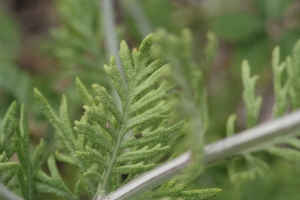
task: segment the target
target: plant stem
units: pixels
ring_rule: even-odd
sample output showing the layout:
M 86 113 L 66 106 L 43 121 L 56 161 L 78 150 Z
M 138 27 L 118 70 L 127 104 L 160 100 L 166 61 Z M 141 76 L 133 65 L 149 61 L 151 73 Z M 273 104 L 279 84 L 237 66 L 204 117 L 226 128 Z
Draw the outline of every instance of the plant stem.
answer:
M 126 83 L 126 79 L 120 59 L 118 53 L 118 44 L 114 19 L 114 15 L 112 1 L 110 0 L 101 0 L 101 9 L 102 7 L 101 13 L 103 13 L 102 18 L 103 16 L 104 29 L 106 37 L 106 45 L 108 52 L 109 57 L 108 59 L 109 61 L 111 55 L 115 56 L 118 69 L 119 70 L 124 81 L 124 83 Z M 116 102 L 119 109 L 121 109 L 121 103 L 116 91 L 115 90 L 112 86 L 113 96 Z
M 114 19 L 114 14 L 112 2 L 111 0 L 102 0 L 102 5 L 101 5 L 103 16 L 104 29 L 106 37 L 106 46 L 108 50 L 108 53 L 109 57 L 112 55 L 116 57 L 117 66 L 120 72 L 123 79 L 124 80 L 126 80 L 122 65 L 121 64 L 120 59 L 118 55 L 118 40 L 117 40 L 115 24 Z
M 21 198 L 12 192 L 8 189 L 1 183 L 0 184 L 0 199 L 7 200 L 22 200 L 22 198 Z
M 103 198 L 99 197 L 95 200 L 107 200 L 112 199 L 116 200 L 128 198 L 129 199 L 138 194 L 142 193 L 142 192 L 150 189 L 153 188 L 151 184 L 153 183 L 155 184 L 154 186 L 158 185 L 168 180 L 178 173 L 192 161 L 192 158 L 191 151 L 188 151 L 180 156 L 144 174 L 125 185 L 121 187 L 114 192 L 110 194 Z
M 266 142 L 277 137 L 285 135 L 300 128 L 300 111 L 298 111 L 281 118 L 271 121 L 265 123 L 248 130 L 242 132 L 208 145 L 204 149 L 204 155 L 203 164 L 206 165 L 220 161 L 232 156 L 240 154 Z M 137 195 L 146 190 L 150 190 L 178 173 L 191 162 L 192 154 L 188 151 L 180 156 L 144 174 L 118 189 L 105 197 L 98 197 L 97 200 L 106 200 L 111 199 L 118 200 L 129 199 Z
M 139 2 L 140 1 L 132 0 L 122 0 L 124 1 L 120 1 L 127 13 L 132 17 L 132 19 L 135 23 L 135 25 L 141 37 L 145 37 L 153 31 L 153 29 L 150 24 L 148 19 Z

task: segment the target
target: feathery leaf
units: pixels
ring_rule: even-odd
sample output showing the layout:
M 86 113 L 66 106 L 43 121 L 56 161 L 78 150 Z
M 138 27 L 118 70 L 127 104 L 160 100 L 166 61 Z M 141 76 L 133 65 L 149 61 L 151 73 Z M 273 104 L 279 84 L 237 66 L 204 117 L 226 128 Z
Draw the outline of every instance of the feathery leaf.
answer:
M 112 180 L 120 180 L 121 174 L 128 174 L 127 182 L 135 175 L 149 170 L 158 165 L 155 163 L 151 163 L 151 160 L 164 156 L 169 150 L 168 142 L 173 135 L 182 127 L 183 123 L 171 124 L 149 131 L 149 127 L 154 123 L 160 123 L 168 118 L 170 111 L 169 106 L 166 106 L 165 100 L 170 97 L 169 92 L 175 85 L 165 80 L 162 84 L 158 84 L 161 80 L 163 72 L 171 67 L 160 60 L 151 61 L 152 35 L 148 35 L 142 42 L 138 50 L 136 49 L 131 53 L 126 42 L 122 40 L 119 52 L 122 64 L 125 70 L 126 80 L 122 79 L 117 67 L 115 58 L 111 57 L 109 66 L 105 64 L 104 68 L 111 79 L 121 100 L 122 106 L 122 110 L 118 109 L 113 99 L 104 87 L 95 83 L 93 87 L 97 94 L 94 99 L 98 102 L 100 102 L 99 106 L 84 105 L 85 115 L 80 121 L 75 122 L 75 129 L 79 134 L 84 135 L 93 146 L 86 147 L 86 151 L 80 151 L 76 152 L 77 157 L 91 165 L 98 166 L 89 169 L 88 176 L 94 173 L 101 175 L 97 194 L 109 192 L 108 187 L 115 189 L 122 185 L 122 181 L 115 182 Z M 140 131 L 136 133 L 140 137 L 123 137 L 131 131 Z M 123 151 L 126 147 L 129 151 Z

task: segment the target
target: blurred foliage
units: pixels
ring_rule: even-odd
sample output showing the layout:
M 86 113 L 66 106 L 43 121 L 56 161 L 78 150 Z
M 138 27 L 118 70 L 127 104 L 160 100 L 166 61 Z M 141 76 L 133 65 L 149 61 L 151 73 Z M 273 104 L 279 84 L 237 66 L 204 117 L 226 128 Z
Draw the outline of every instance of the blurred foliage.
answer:
M 75 3 L 71 0 L 67 0 L 61 1 L 59 0 L 54 2 L 58 12 L 59 22 L 59 27 L 56 27 L 50 30 L 50 36 L 47 41 L 42 44 L 42 48 L 43 52 L 51 57 L 61 68 L 54 78 L 55 82 L 61 83 L 57 86 L 59 93 L 64 93 L 72 98 L 71 107 L 81 106 L 82 102 L 77 94 L 76 89 L 74 86 L 75 77 L 79 77 L 85 84 L 90 85 L 94 83 L 100 83 L 110 90 L 110 86 L 107 75 L 104 73 L 103 66 L 107 61 L 107 56 L 105 52 L 105 43 L 102 31 L 102 21 L 99 4 L 96 0 L 80 0 Z M 90 86 L 87 90 L 91 90 Z
M 90 85 L 96 81 L 100 81 L 107 86 L 108 78 L 104 75 L 102 67 L 106 60 L 103 37 L 101 27 L 101 17 L 99 11 L 99 6 L 97 1 L 91 0 L 85 1 L 81 0 L 76 3 L 70 0 L 66 0 L 62 1 L 54 1 L 58 10 L 60 22 L 60 27 L 51 30 L 50 35 L 51 39 L 48 44 L 44 47 L 46 52 L 59 62 L 60 66 L 64 67 L 63 74 L 60 75 L 61 78 L 69 77 L 73 79 L 77 76 L 82 80 Z
M 219 40 L 218 54 L 209 75 L 208 94 L 208 107 L 210 111 L 208 131 L 212 133 L 205 138 L 209 142 L 224 137 L 226 132 L 226 118 L 232 113 L 244 113 L 246 109 L 242 105 L 241 63 L 246 58 L 249 62 L 252 74 L 261 74 L 258 83 L 258 93 L 266 99 L 262 104 L 259 122 L 272 116 L 272 110 L 268 109 L 268 105 L 273 104 L 272 86 L 271 82 L 272 78 L 270 58 L 272 50 L 278 44 L 281 48 L 280 59 L 284 60 L 291 52 L 293 46 L 300 37 L 300 3 L 296 0 L 180 0 L 153 0 L 149 1 L 135 0 L 115 1 L 116 20 L 119 39 L 127 40 L 131 48 L 137 46 L 144 36 L 163 26 L 168 32 L 179 33 L 181 29 L 187 27 L 192 31 L 195 39 L 194 44 L 195 48 L 200 49 L 206 43 L 205 35 L 207 31 L 214 31 Z M 56 0 L 53 14 L 59 16 L 59 24 L 56 28 L 51 27 L 50 35 L 40 41 L 33 41 L 34 45 L 39 47 L 42 53 L 53 61 L 50 69 L 42 69 L 28 70 L 23 66 L 18 66 L 23 37 L 22 31 L 10 12 L 0 9 L 0 116 L 3 116 L 5 111 L 13 100 L 24 103 L 29 110 L 38 114 L 39 122 L 35 124 L 29 116 L 31 129 L 46 133 L 46 137 L 52 137 L 52 131 L 48 126 L 40 125 L 42 118 L 34 105 L 32 86 L 38 86 L 53 107 L 57 107 L 59 103 L 58 94 L 66 93 L 71 100 L 69 106 L 72 121 L 83 112 L 80 108 L 81 104 L 73 83 L 77 75 L 87 85 L 97 82 L 109 87 L 106 75 L 104 75 L 102 66 L 107 60 L 105 45 L 105 37 L 102 32 L 101 14 L 99 10 L 99 2 L 95 0 L 80 0 L 75 3 L 70 0 Z M 204 187 L 222 187 L 224 192 L 216 199 L 284 199 L 292 200 L 298 198 L 293 195 L 298 189 L 292 185 L 300 184 L 294 179 L 300 171 L 280 162 L 275 162 L 267 156 L 272 162 L 270 173 L 264 180 L 258 179 L 246 183 L 240 186 L 235 192 L 231 192 L 233 185 L 229 184 L 225 166 L 221 164 L 215 167 L 208 168 L 196 184 L 200 184 Z M 237 120 L 237 131 L 246 128 L 246 120 Z M 196 52 L 195 60 L 202 56 L 202 52 Z M 66 174 L 72 183 L 72 177 Z M 279 172 L 285 176 L 276 176 Z
M 29 85 L 30 85 L 29 75 L 25 72 L 18 69 L 16 63 L 18 55 L 18 51 L 20 36 L 18 27 L 16 23 L 6 11 L 0 8 L 0 102 L 2 106 L 0 108 L 0 113 L 2 117 L 6 109 L 9 105 L 11 101 L 15 99 L 21 102 L 29 103 L 28 98 Z

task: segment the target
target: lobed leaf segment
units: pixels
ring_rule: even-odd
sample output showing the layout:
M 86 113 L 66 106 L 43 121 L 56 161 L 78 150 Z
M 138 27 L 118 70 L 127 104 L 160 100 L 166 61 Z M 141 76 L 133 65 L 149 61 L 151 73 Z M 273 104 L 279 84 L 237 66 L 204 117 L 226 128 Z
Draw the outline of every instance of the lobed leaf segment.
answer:
M 12 127 L 11 131 L 5 133 L 1 131 L 1 136 L 8 136 L 12 137 L 13 147 L 8 148 L 4 143 L 2 147 L 6 147 L 7 154 L 5 150 L 0 157 L 0 180 L 11 189 L 20 189 L 23 197 L 27 200 L 31 200 L 36 199 L 37 193 L 44 193 L 42 192 L 58 194 L 67 199 L 79 199 L 74 195 L 73 195 L 64 183 L 59 173 L 53 156 L 50 156 L 48 160 L 48 167 L 52 176 L 49 176 L 41 170 L 40 166 L 41 166 L 43 160 L 44 144 L 43 140 L 41 140 L 39 145 L 35 149 L 31 156 L 29 148 L 29 138 L 30 134 L 25 110 L 22 104 L 20 115 L 20 120 L 18 124 L 14 115 L 17 111 L 16 103 L 14 101 L 11 105 L 7 113 L 3 125 L 2 123 L 3 130 L 8 130 L 8 127 Z M 12 157 L 12 153 L 16 153 L 18 157 L 19 162 L 11 162 L 7 160 Z M 7 138 L 7 144 L 11 140 Z
M 296 138 L 300 135 L 299 131 L 290 136 L 270 141 L 262 146 L 256 147 L 250 152 L 242 152 L 242 158 L 234 159 L 229 162 L 228 169 L 230 180 L 238 185 L 250 179 L 254 179 L 257 175 L 262 177 L 269 169 L 269 165 L 256 156 L 250 154 L 259 151 L 265 151 L 293 163 L 300 163 L 300 151 L 299 153 L 300 141 Z M 279 47 L 274 48 L 272 56 L 273 83 L 275 98 L 275 104 L 273 108 L 273 117 L 276 118 L 284 115 L 288 109 L 295 110 L 299 108 L 299 76 L 300 60 L 298 55 L 300 54 L 300 41 L 298 41 L 294 47 L 292 54 L 292 56 L 288 56 L 285 61 L 280 62 L 280 51 Z M 258 76 L 250 77 L 250 67 L 247 61 L 242 62 L 242 75 L 244 87 L 243 95 L 247 113 L 247 127 L 249 128 L 257 125 L 261 108 L 262 98 L 255 95 L 255 86 Z M 234 123 L 237 115 L 232 115 L 228 118 L 227 125 L 227 136 L 234 134 Z M 241 165 L 246 165 L 241 171 Z
M 222 189 L 214 188 L 204 189 L 194 190 L 190 190 L 186 191 L 185 189 L 189 186 L 190 182 L 184 181 L 179 181 L 175 178 L 163 185 L 154 192 L 150 191 L 146 192 L 143 196 L 143 200 L 154 200 L 165 199 L 169 200 L 173 199 L 184 200 L 196 199 L 203 200 L 208 200 L 213 198 L 220 194 L 221 190 Z

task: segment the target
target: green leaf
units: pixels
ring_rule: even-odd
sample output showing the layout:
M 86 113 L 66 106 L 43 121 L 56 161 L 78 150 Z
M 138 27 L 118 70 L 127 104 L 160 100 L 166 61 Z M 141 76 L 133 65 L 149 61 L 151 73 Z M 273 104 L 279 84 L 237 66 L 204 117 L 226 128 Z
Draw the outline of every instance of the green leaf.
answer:
M 138 150 L 133 152 L 129 152 L 122 155 L 117 158 L 117 163 L 133 162 L 136 162 L 147 161 L 158 155 L 163 154 L 163 155 L 167 153 L 170 149 L 170 147 L 168 146 L 161 147 L 161 144 L 158 144 L 153 148 L 149 150 L 145 149 Z
M 59 118 L 61 122 L 62 129 L 65 133 L 64 134 L 68 136 L 69 141 L 73 147 L 77 143 L 75 142 L 75 138 L 73 133 L 73 129 L 69 118 L 67 104 L 67 100 L 65 96 L 66 95 L 63 95 L 59 112 Z
M 113 126 L 112 124 L 113 124 L 107 117 L 105 113 L 101 110 L 94 107 L 93 108 L 86 106 L 84 106 L 84 108 L 86 111 L 86 115 L 88 120 L 91 121 L 97 122 L 101 127 L 109 133 L 112 138 L 116 138 L 117 136 L 116 130 Z
M 18 163 L 12 162 L 8 162 L 4 163 L 0 163 L 0 175 L 3 175 L 4 172 L 6 173 L 8 173 L 4 171 L 10 171 L 11 171 L 15 174 L 17 173 L 20 168 L 20 165 Z
M 98 145 L 104 150 L 110 153 L 114 150 L 113 149 L 110 143 L 105 137 L 101 137 L 101 130 L 100 130 L 95 126 L 91 126 L 88 122 L 81 120 L 80 122 L 76 121 L 75 122 L 76 127 L 73 129 L 76 131 L 80 134 L 85 135 L 89 140 L 92 144 Z
M 231 115 L 228 117 L 227 124 L 226 133 L 227 137 L 231 136 L 235 133 L 234 124 L 235 121 L 237 117 L 237 115 Z
M 8 161 L 8 159 L 6 155 L 6 154 L 5 150 L 0 156 L 0 163 L 3 163 Z
M 299 104 L 300 94 L 300 88 L 299 90 L 300 82 L 299 78 L 300 72 L 299 68 L 300 64 L 300 60 L 299 56 L 300 52 L 300 39 L 293 48 L 292 57 L 288 57 L 286 63 L 287 61 L 287 65 L 288 79 L 290 83 L 289 92 L 289 93 L 292 103 L 292 109 L 295 110 L 300 108 L 300 102 Z
M 129 174 L 126 183 L 137 174 L 150 170 L 157 165 L 155 162 L 169 151 L 170 147 L 168 143 L 173 135 L 183 126 L 183 122 L 175 124 L 167 123 L 160 127 L 156 126 L 167 119 L 171 109 L 165 101 L 172 95 L 169 94 L 170 90 L 174 88 L 174 84 L 167 81 L 161 82 L 162 74 L 169 70 L 170 66 L 159 60 L 151 61 L 152 35 L 148 35 L 143 41 L 138 50 L 136 47 L 131 54 L 126 42 L 122 40 L 119 54 L 120 54 L 122 64 L 125 70 L 126 80 L 123 80 L 117 67 L 115 58 L 111 57 L 109 66 L 105 65 L 104 69 L 110 77 L 113 84 L 120 98 L 123 110 L 119 110 L 116 103 L 106 89 L 102 85 L 94 84 L 93 87 L 97 94 L 95 100 L 100 102 L 99 106 L 95 106 L 84 105 L 85 115 L 80 121 L 75 122 L 75 129 L 80 135 L 84 135 L 88 139 L 89 144 L 84 151 L 77 151 L 76 154 L 78 158 L 89 165 L 94 167 L 89 168 L 89 174 L 101 174 L 97 194 L 108 193 L 107 188 L 115 189 L 122 185 L 121 174 Z M 142 137 L 125 137 L 130 131 L 136 132 Z M 130 148 L 129 151 L 123 151 L 124 148 Z M 153 125 L 157 128 L 150 131 Z
M 14 135 L 14 123 L 16 123 L 17 106 L 16 102 L 13 102 L 8 109 L 3 120 L 0 131 L 0 152 L 6 152 L 7 157 L 11 157 L 14 151 L 13 145 L 11 141 L 11 139 Z
M 184 197 L 184 199 L 190 199 L 207 200 L 212 199 L 214 197 L 218 196 L 221 192 L 222 191 L 221 189 L 213 188 L 208 188 L 210 189 L 193 190 L 187 191 L 183 191 L 181 194 L 182 197 Z
M 257 79 L 258 81 L 258 76 L 256 76 L 250 77 L 250 67 L 247 61 L 242 62 L 242 77 L 243 81 L 244 89 L 243 95 L 246 106 L 247 116 L 247 126 L 248 128 L 252 127 L 258 123 L 258 118 L 262 102 L 262 98 L 259 96 L 260 97 L 255 97 L 255 86 Z
M 32 163 L 33 173 L 35 175 L 37 173 L 39 169 L 42 164 L 42 160 L 45 148 L 44 142 L 41 138 L 39 145 L 36 148 L 33 155 L 33 159 Z
M 147 132 L 143 133 L 141 138 L 138 139 L 135 137 L 130 138 L 124 141 L 121 145 L 121 149 L 130 148 L 134 146 L 143 146 L 150 145 L 154 143 L 157 143 L 157 141 L 165 142 L 170 138 L 179 130 L 183 127 L 184 123 L 185 122 L 181 121 L 169 127 L 161 127 L 148 133 Z
M 211 199 L 216 196 L 219 195 L 222 190 L 221 189 L 213 188 L 194 190 L 184 190 L 188 187 L 189 183 L 190 182 L 180 182 L 174 178 L 169 181 L 159 188 L 153 191 L 148 191 L 141 195 L 137 198 L 136 199 L 154 200 L 167 199 L 187 199 L 185 200 L 193 199 L 197 199 L 206 200 Z
M 105 158 L 97 151 L 87 146 L 87 152 L 81 152 L 77 151 L 76 154 L 77 157 L 80 157 L 86 161 L 84 162 L 89 162 L 86 164 L 90 163 L 90 165 L 95 163 L 96 164 L 103 167 L 107 167 L 107 162 Z
M 139 174 L 150 170 L 156 167 L 156 165 L 152 163 L 152 164 L 145 165 L 142 161 L 141 163 L 130 165 L 123 166 L 117 167 L 114 171 L 113 169 L 113 173 L 118 174 Z
M 71 130 L 70 131 L 70 126 L 66 125 L 63 124 L 61 120 L 67 120 L 67 124 L 69 122 L 68 118 L 66 119 L 60 119 L 55 113 L 48 102 L 42 94 L 35 87 L 34 92 L 34 93 L 40 105 L 40 106 L 44 113 L 47 119 L 56 131 L 56 135 L 58 138 L 62 143 L 68 150 L 71 153 L 75 151 L 75 144 L 74 137 Z M 68 115 L 64 112 L 68 112 L 66 110 L 66 101 L 65 96 L 62 101 L 61 108 L 61 115 Z
M 108 94 L 105 88 L 97 84 L 94 84 L 93 87 L 94 89 L 97 93 L 98 97 L 95 98 L 95 99 L 103 104 L 113 115 L 117 121 L 117 122 L 121 124 L 122 122 L 122 115 L 118 109 L 116 104 L 111 96 L 109 95 Z
M 195 177 L 199 174 L 201 170 L 203 147 L 203 137 L 207 130 L 208 126 L 208 119 L 207 86 L 209 75 L 209 68 L 212 64 L 215 56 L 216 46 L 216 38 L 214 34 L 210 32 L 207 35 L 208 42 L 205 48 L 204 55 L 200 55 L 198 52 L 194 52 L 194 43 L 193 36 L 190 30 L 186 29 L 182 30 L 179 36 L 168 33 L 163 29 L 159 29 L 154 35 L 155 46 L 153 48 L 153 54 L 158 57 L 170 63 L 171 67 L 166 77 L 168 78 L 173 77 L 178 87 L 171 89 L 172 93 L 178 92 L 180 97 L 180 101 L 177 106 L 183 110 L 177 115 L 188 116 L 190 122 L 187 126 L 185 130 L 188 136 L 184 142 L 185 146 L 181 145 L 182 150 L 192 149 L 194 164 L 189 166 L 183 173 L 187 176 L 182 176 L 183 179 Z M 184 136 L 174 135 L 174 141 L 178 140 L 178 139 Z
M 30 136 L 28 125 L 28 121 L 26 115 L 25 109 L 23 104 L 21 108 L 20 127 L 16 126 L 15 129 L 16 127 L 17 138 L 14 138 L 13 140 L 16 151 L 21 165 L 21 169 L 18 173 L 18 180 L 19 180 L 22 193 L 25 198 L 31 200 L 35 199 L 35 184 L 33 179 L 34 177 L 34 169 L 31 162 L 30 158 L 29 145 L 29 134 Z
M 131 53 L 130 54 L 129 48 L 126 42 L 125 41 L 121 41 L 120 48 L 120 53 L 119 51 L 120 57 L 120 59 L 122 63 L 127 63 L 124 66 L 124 70 L 125 72 L 128 85 L 129 85 L 133 84 L 131 83 L 134 79 L 134 65 Z
M 76 86 L 81 98 L 83 101 L 85 105 L 92 106 L 96 106 L 96 105 L 92 96 L 90 95 L 85 87 L 81 81 L 77 76 L 76 79 Z
M 50 173 L 51 176 L 49 176 L 43 172 L 39 171 L 35 178 L 36 184 L 36 189 L 41 193 L 51 193 L 55 195 L 60 196 L 66 199 L 71 200 L 75 200 L 79 199 L 79 197 L 74 195 L 67 187 L 64 182 L 60 175 L 56 165 L 55 160 L 53 155 L 50 155 L 47 162 Z
M 98 173 L 94 171 L 89 171 L 89 170 L 83 174 L 84 176 L 91 180 L 93 180 L 97 182 L 100 182 L 101 180 L 101 175 Z
M 258 176 L 263 177 L 269 170 L 269 165 L 265 162 L 259 158 L 255 157 L 250 154 L 246 153 L 248 154 L 243 154 L 243 159 L 233 159 L 229 161 L 228 165 L 228 169 L 229 177 L 231 182 L 238 186 L 247 181 L 249 181 L 253 180 Z M 240 168 L 241 165 L 246 166 L 241 169 Z
M 79 165 L 74 161 L 74 159 L 68 156 L 62 154 L 57 151 L 56 150 L 55 154 L 54 154 L 56 159 L 61 162 L 67 163 L 71 165 L 75 166 Z
M 114 86 L 121 100 L 122 104 L 122 108 L 123 107 L 125 106 L 123 104 L 126 103 L 127 99 L 126 98 L 127 95 L 125 94 L 128 92 L 125 86 L 124 81 L 123 81 L 120 73 L 116 65 L 116 59 L 113 55 L 110 59 L 110 66 L 105 65 L 104 68 L 105 72 L 108 74 L 111 79 L 112 83 Z
M 300 165 L 300 152 L 292 149 L 287 148 L 271 147 L 267 149 L 268 152 L 285 160 L 296 164 L 299 165 Z
M 46 117 L 55 130 L 56 136 L 60 141 L 64 145 L 68 151 L 72 160 L 65 158 L 67 157 L 58 156 L 59 158 L 64 159 L 70 163 L 76 163 L 75 167 L 76 166 L 82 174 L 87 170 L 87 167 L 83 161 L 75 157 L 75 152 L 79 150 L 84 150 L 85 140 L 84 135 L 79 136 L 76 141 L 70 122 L 68 115 L 67 106 L 67 102 L 65 96 L 63 96 L 62 101 L 60 108 L 59 118 L 56 114 L 42 94 L 35 88 L 34 91 L 36 97 Z M 93 195 L 95 188 L 95 184 L 87 182 L 89 195 Z
M 283 73 L 286 67 L 286 66 L 285 62 L 281 63 L 280 62 L 280 52 L 279 47 L 276 47 L 273 52 L 272 67 L 273 67 L 274 79 L 274 90 L 276 102 L 274 107 L 273 110 L 273 116 L 276 117 L 282 116 L 285 112 L 288 105 L 288 101 L 287 98 L 289 86 L 289 81 L 286 82 L 284 86 L 282 86 L 282 79 Z

